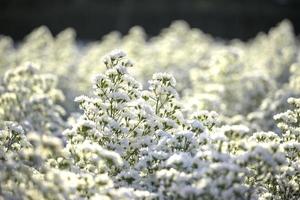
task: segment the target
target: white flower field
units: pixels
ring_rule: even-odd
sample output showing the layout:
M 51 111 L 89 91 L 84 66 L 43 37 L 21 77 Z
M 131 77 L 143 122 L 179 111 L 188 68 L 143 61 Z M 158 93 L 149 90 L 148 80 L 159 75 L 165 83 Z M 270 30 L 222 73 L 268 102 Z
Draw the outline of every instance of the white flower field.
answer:
M 15 42 L 8 36 L 0 36 L 0 200 L 118 200 L 122 199 L 167 200 L 300 200 L 300 44 L 289 21 L 283 21 L 267 33 L 260 33 L 254 38 L 248 41 L 217 39 L 177 20 L 155 37 L 148 37 L 141 27 L 133 27 L 125 37 L 117 32 L 108 33 L 100 42 L 77 42 L 75 30 L 67 29 L 54 37 L 46 27 L 35 28 L 23 41 Z

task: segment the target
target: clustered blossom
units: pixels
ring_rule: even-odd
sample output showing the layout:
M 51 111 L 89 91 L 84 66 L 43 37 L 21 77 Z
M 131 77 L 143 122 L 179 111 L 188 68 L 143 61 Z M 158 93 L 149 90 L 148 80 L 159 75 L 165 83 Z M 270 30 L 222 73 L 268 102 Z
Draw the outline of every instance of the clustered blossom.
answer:
M 49 74 L 40 74 L 36 66 L 30 63 L 27 63 L 15 69 L 8 70 L 0 82 L 0 121 L 11 121 L 16 122 L 23 126 L 28 131 L 35 131 L 44 134 L 51 134 L 60 135 L 65 126 L 62 117 L 64 113 L 64 109 L 57 104 L 63 101 L 64 97 L 61 91 L 56 88 L 56 77 Z
M 236 41 L 226 42 L 218 41 L 181 21 L 177 21 L 157 36 L 146 40 L 146 36 L 141 28 L 134 26 L 124 38 L 115 32 L 109 34 L 100 42 L 83 45 L 79 48 L 75 41 L 75 31 L 68 29 L 54 37 L 46 27 L 37 28 L 16 48 L 9 37 L 0 36 L 0 72 L 6 72 L 0 75 L 0 199 L 58 199 L 82 200 L 146 199 L 163 200 L 168 199 L 247 200 L 298 200 L 300 196 L 300 78 L 299 49 L 290 24 L 285 20 L 266 34 L 260 34 L 254 40 L 247 42 Z M 135 60 L 134 64 L 123 51 L 118 49 L 106 54 L 117 47 L 123 48 Z
M 71 153 L 76 166 L 80 166 L 91 173 L 103 171 L 111 177 L 115 187 L 125 189 L 137 198 L 154 199 L 268 199 L 268 196 L 276 196 L 280 199 L 297 199 L 299 195 L 298 171 L 299 167 L 299 141 L 284 133 L 280 136 L 272 132 L 251 132 L 249 128 L 244 125 L 222 125 L 218 116 L 215 112 L 203 111 L 196 112 L 191 119 L 185 117 L 184 109 L 179 104 L 180 100 L 175 88 L 176 82 L 171 75 L 164 73 L 154 74 L 152 80 L 149 81 L 149 89 L 143 90 L 141 86 L 128 74 L 124 60 L 127 60 L 124 54 L 114 52 L 106 57 L 105 65 L 110 63 L 105 74 L 97 75 L 94 81 L 92 97 L 83 96 L 76 98 L 83 112 L 78 122 L 73 128 L 65 131 L 67 138 L 67 148 Z M 99 169 L 99 164 L 94 163 L 95 159 L 99 157 L 106 159 L 100 152 L 96 156 L 75 153 L 82 150 L 83 146 L 88 148 L 86 153 L 90 151 L 95 152 L 100 148 L 105 155 L 110 155 L 110 165 Z M 104 153 L 108 150 L 116 153 Z M 295 119 L 290 122 L 295 124 Z M 279 114 L 280 118 L 286 119 Z
M 71 192 L 68 187 L 64 185 L 64 180 L 61 179 L 62 175 L 61 171 L 54 169 L 47 165 L 46 161 L 51 158 L 55 158 L 62 154 L 62 144 L 59 139 L 44 135 L 42 136 L 32 132 L 25 134 L 24 129 L 19 125 L 13 122 L 1 122 L 0 127 L 0 176 L 0 195 L 1 199 L 69 199 Z
M 75 31 L 69 28 L 55 36 L 44 26 L 35 29 L 19 45 L 15 45 L 12 39 L 7 36 L 0 36 L 0 68 L 1 72 L 28 61 L 39 64 L 42 72 L 57 74 L 59 83 L 58 87 L 63 91 L 67 101 L 62 104 L 69 114 L 74 111 L 78 112 L 77 105 L 72 100 L 77 96 L 83 94 L 87 95 L 90 87 L 90 80 L 94 74 L 105 71 L 102 57 L 108 52 L 118 48 L 123 48 L 135 62 L 138 67 L 130 71 L 134 74 L 144 87 L 148 87 L 148 81 L 153 74 L 162 71 L 173 74 L 177 81 L 177 90 L 189 107 L 193 106 L 200 109 L 217 111 L 224 117 L 225 123 L 230 124 L 246 123 L 254 131 L 279 131 L 271 117 L 277 113 L 284 111 L 287 107 L 286 99 L 291 96 L 300 97 L 298 90 L 299 56 L 298 40 L 294 34 L 292 24 L 285 19 L 267 33 L 261 33 L 251 40 L 246 42 L 236 40 L 226 42 L 217 40 L 198 29 L 190 28 L 188 24 L 182 21 L 176 21 L 167 28 L 162 30 L 159 35 L 149 38 L 141 27 L 134 27 L 124 36 L 115 31 L 108 34 L 100 41 L 84 44 L 77 44 L 75 38 Z M 113 57 L 117 58 L 123 54 L 116 49 Z M 108 65 L 112 65 L 111 60 L 105 58 Z

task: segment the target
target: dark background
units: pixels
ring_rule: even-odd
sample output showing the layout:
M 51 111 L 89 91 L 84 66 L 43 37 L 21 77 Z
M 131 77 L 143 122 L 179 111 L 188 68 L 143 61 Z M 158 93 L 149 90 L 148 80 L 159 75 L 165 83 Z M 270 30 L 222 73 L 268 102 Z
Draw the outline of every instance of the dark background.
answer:
M 229 39 L 234 38 L 247 39 L 253 37 L 260 31 L 267 31 L 283 19 L 289 19 L 293 24 L 297 35 L 300 31 L 300 0 L 0 0 L 0 34 L 12 36 L 16 40 L 20 40 L 33 29 L 41 25 L 45 25 L 49 27 L 53 34 L 56 34 L 65 28 L 72 27 L 76 30 L 78 39 L 83 40 L 92 40 L 99 39 L 110 31 L 117 30 L 124 34 L 128 32 L 129 28 L 135 25 L 139 25 L 143 26 L 149 35 L 157 35 L 161 29 L 169 26 L 172 21 L 178 19 L 186 20 L 192 27 L 196 27 L 217 37 Z

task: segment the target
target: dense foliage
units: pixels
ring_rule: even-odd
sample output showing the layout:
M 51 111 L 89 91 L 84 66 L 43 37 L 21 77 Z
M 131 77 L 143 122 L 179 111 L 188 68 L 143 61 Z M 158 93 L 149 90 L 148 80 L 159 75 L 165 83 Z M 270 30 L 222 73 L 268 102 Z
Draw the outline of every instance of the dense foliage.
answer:
M 45 26 L 35 30 L 17 48 L 9 37 L 0 37 L 0 137 L 0 199 L 162 199 L 269 200 L 296 200 L 300 198 L 300 81 L 299 44 L 288 21 L 284 21 L 266 35 L 262 33 L 250 42 L 234 41 L 219 41 L 180 21 L 163 30 L 159 36 L 148 39 L 141 28 L 135 26 L 124 38 L 115 32 L 104 37 L 102 41 L 81 46 L 76 44 L 74 31 L 67 29 L 54 38 Z M 113 48 L 123 48 L 134 61 L 130 60 L 124 52 Z

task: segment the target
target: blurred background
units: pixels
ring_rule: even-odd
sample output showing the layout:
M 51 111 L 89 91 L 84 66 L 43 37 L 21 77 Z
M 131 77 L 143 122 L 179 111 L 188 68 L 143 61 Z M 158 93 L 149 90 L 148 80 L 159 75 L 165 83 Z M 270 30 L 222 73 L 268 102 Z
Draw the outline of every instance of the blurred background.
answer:
M 16 40 L 20 40 L 35 28 L 41 25 L 47 25 L 54 35 L 68 27 L 72 27 L 76 30 L 78 39 L 83 40 L 95 40 L 116 29 L 125 35 L 133 25 L 139 25 L 143 27 L 149 36 L 158 34 L 161 29 L 169 26 L 171 22 L 177 19 L 182 19 L 188 22 L 192 27 L 196 27 L 214 36 L 226 39 L 239 38 L 245 40 L 254 37 L 259 31 L 267 31 L 283 19 L 289 19 L 293 24 L 297 35 L 300 31 L 300 0 L 50 0 L 0 0 L 0 34 L 8 35 L 12 37 Z

